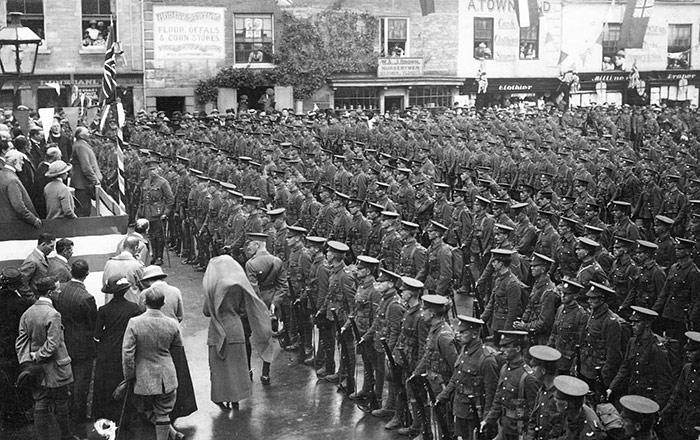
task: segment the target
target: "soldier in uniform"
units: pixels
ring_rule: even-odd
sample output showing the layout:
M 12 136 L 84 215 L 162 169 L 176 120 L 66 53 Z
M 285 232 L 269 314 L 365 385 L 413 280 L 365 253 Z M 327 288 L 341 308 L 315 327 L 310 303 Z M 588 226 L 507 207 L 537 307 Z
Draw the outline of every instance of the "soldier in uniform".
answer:
M 700 332 L 688 331 L 683 335 L 688 339 L 685 347 L 687 363 L 682 367 L 681 374 L 673 389 L 670 399 L 660 414 L 663 424 L 672 435 L 668 435 L 667 438 L 674 438 L 693 439 L 697 434 L 694 429 L 700 419 Z
M 562 218 L 559 227 L 559 233 L 560 237 L 557 248 L 553 257 L 555 264 L 553 264 L 550 270 L 553 279 L 556 283 L 565 278 L 575 278 L 579 265 L 579 259 L 575 250 L 577 241 L 576 240 L 575 232 L 579 223 L 574 220 L 566 218 Z
M 421 230 L 425 230 L 432 218 L 434 218 L 433 214 L 434 212 L 434 199 L 430 196 L 428 187 L 429 183 L 421 181 L 414 184 L 416 189 L 415 206 L 415 222 L 419 224 Z
M 162 265 L 165 245 L 165 239 L 164 222 L 166 222 L 173 208 L 175 200 L 169 183 L 159 175 L 159 164 L 155 159 L 151 159 L 146 164 L 148 171 L 148 179 L 144 181 L 141 187 L 141 198 L 138 213 L 138 217 L 148 219 L 150 223 L 150 236 L 153 253 L 151 264 Z
M 246 253 L 249 258 L 245 265 L 246 275 L 256 293 L 263 301 L 270 310 L 271 317 L 279 322 L 281 318 L 281 306 L 288 297 L 287 273 L 281 260 L 267 251 L 266 244 L 268 238 L 267 234 L 259 233 L 247 233 L 249 241 L 246 246 Z M 264 362 L 260 379 L 263 385 L 270 385 L 270 366 L 269 362 Z M 278 333 L 285 333 L 284 327 L 278 329 Z
M 677 261 L 675 250 L 676 241 L 671 234 L 671 230 L 673 226 L 673 220 L 663 215 L 657 215 L 654 222 L 655 242 L 658 247 L 656 254 L 656 260 L 661 267 L 667 270 Z
M 354 256 L 358 256 L 365 253 L 371 230 L 371 223 L 362 213 L 361 208 L 364 202 L 363 200 L 357 199 L 350 199 L 348 206 L 348 210 L 352 218 L 349 232 L 347 242 Z
M 380 246 L 380 253 L 379 258 L 383 268 L 392 271 L 397 271 L 399 266 L 402 244 L 397 230 L 399 214 L 391 211 L 382 211 L 381 215 L 382 217 L 381 224 L 384 232 Z
M 304 238 L 308 232 L 305 228 L 297 226 L 288 226 L 285 238 L 287 248 L 289 252 L 289 256 L 286 262 L 289 285 L 289 294 L 282 304 L 283 321 L 290 334 L 290 345 L 284 348 L 289 351 L 298 349 L 300 354 L 299 359 L 300 363 L 313 356 L 312 337 L 310 317 L 310 311 L 306 302 L 302 300 L 301 294 L 305 291 L 311 266 L 311 256 L 303 245 Z
M 639 277 L 633 282 L 628 295 L 620 307 L 621 311 L 634 305 L 649 308 L 653 307 L 663 287 L 666 280 L 666 275 L 664 271 L 655 260 L 655 254 L 658 248 L 656 244 L 643 240 L 637 240 L 638 247 L 633 254 L 633 258 L 640 270 Z
M 633 312 L 629 319 L 632 325 L 633 335 L 628 342 L 621 366 L 606 392 L 608 399 L 613 395 L 633 394 L 655 399 L 661 406 L 665 406 L 669 398 L 673 385 L 673 377 L 668 352 L 661 341 L 659 336 L 653 333 L 651 327 L 658 314 L 652 310 L 637 306 L 632 306 Z
M 547 256 L 553 258 L 556 253 L 557 248 L 560 237 L 558 232 L 555 229 L 552 223 L 553 212 L 540 210 L 537 214 L 536 218 L 537 236 L 533 251 Z
M 402 228 L 400 234 L 400 240 L 403 244 L 400 254 L 399 263 L 397 269 L 398 273 L 405 276 L 416 278 L 423 269 L 428 263 L 427 251 L 416 239 L 416 235 L 418 231 L 419 225 L 410 221 L 401 220 L 401 224 Z
M 399 212 L 404 220 L 414 221 L 416 205 L 416 192 L 410 181 L 409 176 L 411 172 L 410 169 L 404 168 L 399 168 L 396 175 L 396 179 L 400 186 L 399 187 L 398 196 Z
M 602 268 L 595 258 L 596 250 L 600 247 L 599 243 L 586 237 L 580 237 L 577 241 L 575 250 L 577 257 L 581 262 L 575 278 L 577 282 L 586 288 L 590 287 L 591 281 L 607 284 L 607 276 Z M 613 297 L 612 301 L 616 301 Z
M 330 270 L 325 263 L 324 246 L 327 240 L 323 237 L 313 236 L 306 236 L 306 246 L 311 257 L 311 264 L 309 270 L 309 278 L 301 297 L 306 301 L 308 307 L 314 315 L 313 323 L 319 328 L 319 346 L 313 358 L 304 360 L 306 365 L 322 366 L 316 374 L 321 378 L 326 376 L 329 371 L 335 371 L 335 362 L 333 358 L 327 360 L 324 355 L 330 351 L 334 351 L 335 338 L 332 323 L 326 319 L 325 314 L 317 314 L 323 297 L 328 291 Z
M 512 330 L 502 330 L 499 346 L 507 363 L 500 369 L 498 383 L 492 407 L 480 424 L 481 432 L 489 425 L 495 425 L 498 421 L 498 438 L 504 440 L 517 440 L 526 433 L 528 417 L 531 413 L 538 392 L 539 384 L 531 369 L 524 361 L 524 352 L 527 342 L 527 332 Z
M 642 229 L 647 233 L 652 232 L 651 229 L 653 222 L 655 216 L 661 213 L 663 198 L 661 190 L 655 182 L 654 179 L 656 172 L 655 170 L 645 169 L 642 174 L 643 185 L 638 198 L 635 202 L 632 212 L 636 221 L 641 221 Z M 642 237 L 630 238 L 634 240 Z
M 335 241 L 327 241 L 326 259 L 330 270 L 328 291 L 322 301 L 317 315 L 325 316 L 325 320 L 334 323 L 333 309 L 335 309 L 339 323 L 345 323 L 351 310 L 351 305 L 354 300 L 357 284 L 354 276 L 344 262 L 346 255 L 351 249 L 346 244 Z M 331 373 L 330 366 L 334 359 L 335 349 L 334 345 L 326 345 L 325 357 L 326 361 L 326 373 L 330 373 L 324 377 L 328 382 L 340 384 L 342 380 L 346 380 L 345 389 L 350 396 L 354 392 L 355 388 L 354 378 L 355 362 L 354 354 L 348 353 L 349 357 L 341 356 L 340 365 L 337 372 Z M 353 336 L 351 331 L 345 331 L 335 337 L 344 338 L 344 343 L 348 350 L 353 347 Z M 317 373 L 321 377 L 321 370 Z
M 515 216 L 516 224 L 513 238 L 513 242 L 518 253 L 529 258 L 531 255 L 537 242 L 537 232 L 535 227 L 530 221 L 526 209 L 529 205 L 526 203 L 517 203 L 511 206 L 511 210 Z
M 447 195 L 450 190 L 450 186 L 443 183 L 435 183 L 436 192 L 433 210 L 433 214 L 432 218 L 437 221 L 451 228 L 453 206 L 447 201 Z
M 621 418 L 624 432 L 630 439 L 637 440 L 654 440 L 658 438 L 655 430 L 655 426 L 658 420 L 658 413 L 661 406 L 656 401 L 646 397 L 637 395 L 627 395 L 620 398 L 620 406 L 622 407 Z
M 679 184 L 681 176 L 673 174 L 667 176 L 668 187 L 664 192 L 662 205 L 659 214 L 663 215 L 673 220 L 672 231 L 675 235 L 681 236 L 686 227 L 688 204 L 688 197 L 680 191 Z
M 630 311 L 621 307 L 622 306 L 640 275 L 640 269 L 634 262 L 631 256 L 637 242 L 621 237 L 615 237 L 615 242 L 613 246 L 613 256 L 615 257 L 610 274 L 610 279 L 611 287 L 616 291 L 616 297 L 608 300 L 609 307 L 624 317 L 628 317 Z
M 372 325 L 381 299 L 380 294 L 376 287 L 375 275 L 379 264 L 378 259 L 364 255 L 358 255 L 357 270 L 358 287 L 355 295 L 352 312 L 360 334 L 364 337 Z M 369 395 L 372 385 L 377 383 L 375 373 L 378 366 L 377 353 L 371 345 L 367 337 L 364 344 L 357 344 L 357 351 L 363 351 L 363 358 L 370 362 L 363 365 L 363 384 L 361 389 L 352 394 L 350 398 L 358 400 L 366 399 Z M 381 400 L 381 389 L 375 389 L 377 398 Z M 350 326 L 349 321 L 344 326 Z
M 451 297 L 451 283 L 453 275 L 452 256 L 452 250 L 445 242 L 444 244 L 442 237 L 448 229 L 447 226 L 441 224 L 435 221 L 431 221 L 427 231 L 430 242 L 430 246 L 428 249 L 428 262 L 415 277 L 421 280 L 425 280 L 425 288 L 430 294 L 434 294 Z
M 271 240 L 269 252 L 279 258 L 287 265 L 288 261 L 289 250 L 286 239 L 288 235 L 288 225 L 286 221 L 286 208 L 277 208 L 266 211 L 266 213 L 272 223 L 270 226 L 274 231 L 270 233 L 272 240 Z
M 318 236 L 327 237 L 331 234 L 333 223 L 333 219 L 335 218 L 337 210 L 335 205 L 332 201 L 333 189 L 329 186 L 322 183 L 320 190 L 321 207 L 310 231 Z
M 381 399 L 386 373 L 386 358 L 381 339 L 386 337 L 386 342 L 392 352 L 397 343 L 400 332 L 401 323 L 405 310 L 401 303 L 396 287 L 400 280 L 400 275 L 385 269 L 380 269 L 380 274 L 378 279 L 377 288 L 381 297 L 379 304 L 376 308 L 374 318 L 371 326 L 364 338 L 372 342 L 376 355 L 376 392 L 379 399 Z M 401 422 L 397 415 L 396 408 L 402 405 L 408 405 L 408 402 L 397 402 L 397 390 L 392 380 L 388 384 L 388 392 L 382 407 L 371 412 L 372 416 L 383 417 L 393 416 L 391 420 L 384 427 L 390 430 L 401 427 Z
M 332 220 L 330 234 L 329 238 L 333 240 L 345 243 L 347 241 L 351 226 L 352 218 L 347 209 L 347 205 L 351 198 L 347 194 L 336 191 L 333 203 L 335 210 L 334 214 L 335 216 Z M 346 264 L 355 263 L 352 260 L 352 252 L 348 252 L 346 255 Z
M 691 256 L 695 243 L 690 240 L 679 238 L 675 248 L 678 261 L 672 265 L 668 272 L 668 276 L 665 284 L 653 307 L 656 312 L 663 318 L 662 327 L 668 337 L 682 341 L 683 333 L 694 323 L 700 322 L 700 272 L 694 263 Z
M 488 252 L 492 249 L 494 226 L 496 222 L 487 210 L 491 203 L 489 199 L 476 194 L 474 204 L 474 213 L 472 233 L 470 239 L 471 244 L 470 253 L 470 267 L 473 279 L 478 279 L 486 266 L 488 258 Z
M 601 228 L 586 224 L 584 227 L 584 233 L 586 237 L 600 244 L 595 250 L 594 259 L 601 267 L 606 274 L 612 273 L 611 272 L 614 260 L 613 256 L 608 251 L 602 241 L 605 231 Z
M 421 313 L 421 304 L 420 297 L 425 284 L 414 278 L 402 276 L 401 297 L 406 309 L 403 317 L 399 336 L 393 354 L 395 361 L 401 364 L 405 376 L 414 371 L 422 356 L 429 329 L 428 324 Z M 413 387 L 407 387 L 407 396 L 409 400 L 413 422 L 411 426 L 399 428 L 398 433 L 412 438 L 418 435 L 423 424 L 425 408 L 420 408 L 417 403 Z
M 565 428 L 565 432 L 560 438 L 571 440 L 602 440 L 606 438 L 605 429 L 599 418 L 595 412 L 589 405 L 584 403 L 586 395 L 589 394 L 590 388 L 586 382 L 571 376 L 562 375 L 554 378 L 553 384 L 556 389 L 555 402 L 557 409 L 563 416 L 563 424 Z
M 371 222 L 371 228 L 367 243 L 367 247 L 364 253 L 375 258 L 379 256 L 381 252 L 381 244 L 385 232 L 382 226 L 382 219 L 381 212 L 385 210 L 384 206 L 371 202 L 370 202 L 367 211 L 367 217 Z
M 491 254 L 491 262 L 494 272 L 491 292 L 483 313 L 480 318 L 486 322 L 492 333 L 514 329 L 513 325 L 517 318 L 522 316 L 525 307 L 523 291 L 524 285 L 511 271 L 510 267 L 512 256 L 516 251 L 505 249 L 492 249 Z
M 527 434 L 523 437 L 528 440 L 543 440 L 556 438 L 563 434 L 564 428 L 559 412 L 556 407 L 555 399 L 556 389 L 554 385 L 554 379 L 557 374 L 557 363 L 563 355 L 557 350 L 545 345 L 536 345 L 529 348 L 530 363 L 534 376 L 541 384 L 533 405 L 533 410 L 529 417 L 527 424 Z
M 598 392 L 607 389 L 615 376 L 622 362 L 622 332 L 620 320 L 609 308 L 605 299 L 615 295 L 614 291 L 608 287 L 593 281 L 590 289 L 586 294 L 591 315 L 587 323 L 581 351 L 581 367 L 580 376 L 590 387 Z
M 450 299 L 443 296 L 430 294 L 423 296 L 423 316 L 430 327 L 423 354 L 420 360 L 413 371 L 409 381 L 414 377 L 426 374 L 429 385 L 436 395 L 442 392 L 452 376 L 458 356 L 458 347 L 455 334 L 447 319 L 447 314 L 450 307 Z M 424 418 L 423 423 L 430 423 L 430 414 L 424 411 Z
M 242 206 L 243 194 L 234 190 L 228 190 L 232 203 L 227 222 L 227 232 L 224 250 L 228 253 L 242 265 L 245 265 L 246 258 L 243 249 L 245 243 L 246 233 L 245 229 L 246 217 Z
M 187 198 L 192 186 L 193 179 L 187 169 L 190 159 L 178 155 L 176 159 L 175 172 L 176 190 L 174 196 L 175 200 L 172 217 L 172 240 L 170 249 L 180 253 L 181 251 L 185 253 L 184 247 L 190 243 L 189 228 L 184 228 L 187 210 Z
M 317 201 L 313 194 L 313 186 L 316 182 L 310 180 L 299 182 L 300 188 L 304 198 L 301 205 L 299 218 L 299 222 L 301 226 L 309 230 L 312 228 L 320 213 L 322 207 L 321 203 Z
M 518 320 L 513 323 L 513 329 L 528 331 L 530 336 L 530 340 L 536 341 L 537 344 L 546 344 L 549 339 L 559 301 L 558 294 L 556 288 L 549 275 L 549 268 L 554 261 L 550 258 L 542 254 L 534 253 L 530 267 L 534 282 L 526 307 L 521 320 Z
M 630 219 L 631 202 L 616 200 L 611 203 L 613 204 L 611 209 L 615 223 L 612 228 L 613 236 L 618 237 L 622 237 L 633 241 L 641 238 L 640 235 L 639 228 Z
M 572 280 L 565 279 L 560 286 L 561 300 L 562 304 L 558 307 L 549 340 L 548 345 L 558 350 L 563 355 L 558 362 L 558 368 L 559 374 L 570 374 L 572 370 L 573 364 L 577 350 L 583 342 L 587 321 L 589 316 L 587 311 L 575 300 L 584 287 Z
M 452 406 L 455 419 L 455 435 L 464 439 L 470 438 L 474 429 L 479 427 L 480 420 L 491 411 L 498 380 L 498 364 L 494 348 L 484 344 L 480 336 L 484 321 L 463 315 L 458 315 L 459 324 L 456 329 L 462 349 L 449 382 L 442 392 L 437 396 L 437 400 L 445 402 L 452 397 Z

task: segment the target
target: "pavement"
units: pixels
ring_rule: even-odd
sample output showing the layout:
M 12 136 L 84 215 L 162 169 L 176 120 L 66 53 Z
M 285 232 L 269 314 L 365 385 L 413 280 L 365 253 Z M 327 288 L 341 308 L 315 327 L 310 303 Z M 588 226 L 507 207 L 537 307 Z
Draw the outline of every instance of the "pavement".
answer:
M 314 369 L 299 363 L 295 353 L 278 350 L 271 369 L 272 384 L 264 387 L 260 382 L 261 360 L 253 359 L 254 378 L 252 398 L 240 402 L 240 409 L 223 411 L 209 400 L 210 386 L 206 336 L 208 320 L 202 313 L 204 297 L 201 282 L 204 273 L 194 271 L 191 266 L 181 264 L 181 259 L 171 252 L 170 259 L 173 267 L 168 267 L 167 262 L 163 268 L 168 275 L 167 282 L 181 289 L 185 306 L 185 315 L 181 328 L 199 409 L 191 415 L 177 420 L 175 426 L 188 440 L 249 439 L 301 440 L 342 439 L 373 439 L 377 440 L 405 438 L 392 431 L 385 430 L 383 426 L 388 420 L 374 417 L 361 411 L 331 383 L 317 380 Z M 34 440 L 32 425 L 22 427 L 8 428 L 0 433 L 1 440 Z M 156 439 L 152 428 L 140 426 L 129 438 L 140 440 Z M 469 313 L 468 297 L 459 295 L 456 302 L 460 313 Z M 357 377 L 361 380 L 362 374 L 361 362 L 358 357 Z M 41 436 L 40 440 L 49 440 L 53 437 Z

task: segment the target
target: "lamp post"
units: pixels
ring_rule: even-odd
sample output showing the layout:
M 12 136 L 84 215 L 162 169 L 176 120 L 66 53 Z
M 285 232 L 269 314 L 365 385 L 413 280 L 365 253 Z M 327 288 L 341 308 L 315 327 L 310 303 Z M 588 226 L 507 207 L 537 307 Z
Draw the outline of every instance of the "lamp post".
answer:
M 4 28 L 0 29 L 0 66 L 3 78 L 10 77 L 19 77 L 27 74 L 32 75 L 35 70 L 38 48 L 42 43 L 41 38 L 30 29 L 21 24 L 21 18 L 23 14 L 18 12 L 9 13 L 10 19 L 10 23 Z
M 24 75 L 33 75 L 35 70 L 38 48 L 42 43 L 42 39 L 29 28 L 22 25 L 21 21 L 22 13 L 18 12 L 10 12 L 8 25 L 0 30 L 0 90 L 7 80 L 14 78 L 19 78 Z M 16 95 L 14 100 L 16 106 Z

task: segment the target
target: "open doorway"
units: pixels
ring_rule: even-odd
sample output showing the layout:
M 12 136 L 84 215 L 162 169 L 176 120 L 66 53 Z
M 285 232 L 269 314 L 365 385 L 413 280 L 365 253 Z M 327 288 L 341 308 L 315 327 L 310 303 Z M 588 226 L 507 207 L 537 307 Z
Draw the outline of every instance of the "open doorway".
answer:
M 185 96 L 168 96 L 166 97 L 156 97 L 156 107 L 157 111 L 164 111 L 166 115 L 169 119 L 172 115 L 176 111 L 185 112 Z
M 385 108 L 385 112 L 400 111 L 404 109 L 404 96 L 385 96 L 384 100 Z

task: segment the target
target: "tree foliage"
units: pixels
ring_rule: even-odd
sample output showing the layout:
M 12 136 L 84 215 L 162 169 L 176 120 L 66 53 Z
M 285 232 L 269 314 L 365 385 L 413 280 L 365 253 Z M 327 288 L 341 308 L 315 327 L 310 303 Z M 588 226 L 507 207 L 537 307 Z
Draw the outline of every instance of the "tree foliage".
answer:
M 351 73 L 370 72 L 376 70 L 378 55 L 378 19 L 370 14 L 347 10 L 335 6 L 308 17 L 298 17 L 285 12 L 278 23 L 281 29 L 276 36 L 277 51 L 274 55 L 274 69 L 236 68 L 232 66 L 222 69 L 215 77 L 199 82 L 195 90 L 199 102 L 210 102 L 216 100 L 218 87 L 242 88 L 263 87 L 276 84 L 293 87 L 295 99 L 306 99 L 330 80 L 334 73 Z

